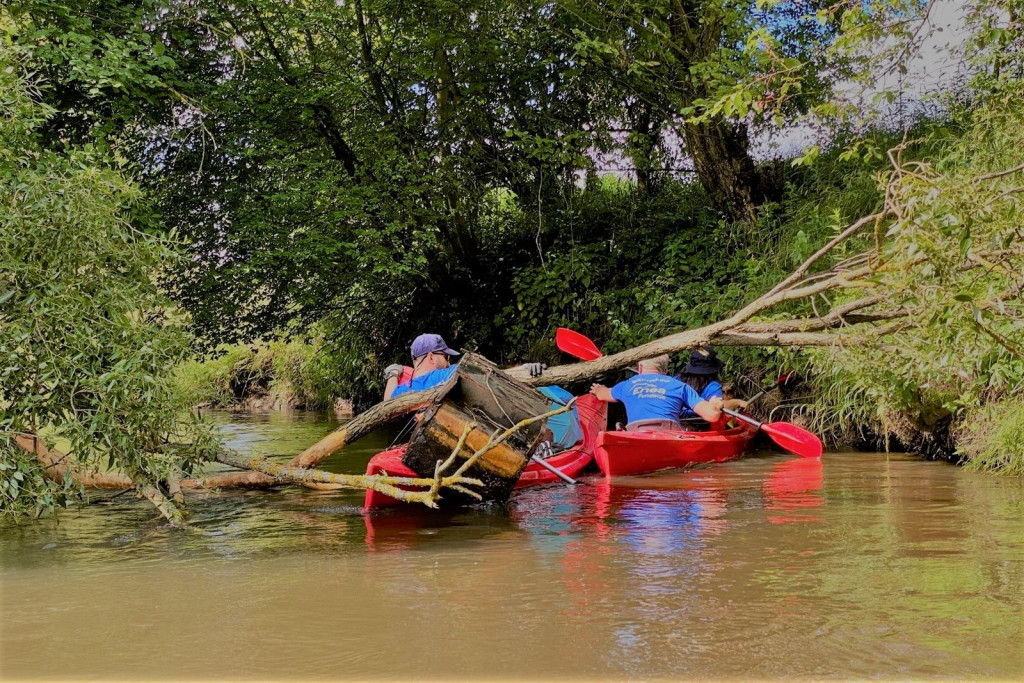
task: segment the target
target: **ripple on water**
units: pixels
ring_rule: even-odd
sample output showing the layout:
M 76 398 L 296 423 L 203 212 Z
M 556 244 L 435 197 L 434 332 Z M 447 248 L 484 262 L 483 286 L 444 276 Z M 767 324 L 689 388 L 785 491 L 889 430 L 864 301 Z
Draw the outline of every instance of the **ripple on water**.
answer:
M 519 492 L 510 506 L 436 512 L 409 506 L 369 516 L 361 515 L 361 492 L 226 491 L 190 498 L 194 532 L 176 532 L 154 518 L 149 504 L 124 497 L 38 524 L 0 532 L 4 673 L 11 677 L 153 678 L 153 661 L 166 678 L 283 677 L 414 677 L 823 678 L 1020 677 L 1024 672 L 1020 654 L 1024 543 L 1019 530 L 1021 483 L 995 482 L 937 463 L 863 454 L 829 454 L 819 463 L 801 463 L 777 454 L 763 454 L 718 466 L 608 482 L 589 475 L 581 486 L 535 488 Z M 255 421 L 234 424 L 233 440 L 260 442 L 268 452 L 291 453 Z M 289 657 L 253 657 L 254 648 L 288 649 Z M 339 457 L 331 466 L 353 472 L 361 467 Z M 163 658 L 154 652 L 189 652 L 188 658 Z M 118 643 L 118 656 L 111 658 L 106 643 Z

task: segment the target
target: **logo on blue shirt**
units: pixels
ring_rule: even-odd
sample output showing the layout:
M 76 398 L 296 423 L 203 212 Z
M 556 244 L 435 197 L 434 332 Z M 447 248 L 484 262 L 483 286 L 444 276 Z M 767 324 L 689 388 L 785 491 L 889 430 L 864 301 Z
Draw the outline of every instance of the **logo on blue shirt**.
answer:
M 611 390 L 612 397 L 625 405 L 628 422 L 641 420 L 658 419 L 677 420 L 684 409 L 693 407 L 703 400 L 690 386 L 673 377 L 656 374 L 642 374 L 633 377 L 614 386 Z

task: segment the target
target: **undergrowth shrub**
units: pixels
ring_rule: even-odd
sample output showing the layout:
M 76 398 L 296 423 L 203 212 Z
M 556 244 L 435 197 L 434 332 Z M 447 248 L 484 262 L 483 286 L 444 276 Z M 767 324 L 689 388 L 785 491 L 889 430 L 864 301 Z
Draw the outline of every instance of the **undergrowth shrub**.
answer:
M 1020 397 L 982 406 L 965 420 L 958 436 L 958 451 L 969 469 L 987 471 L 1020 476 L 1024 475 L 1024 401 Z
M 294 404 L 313 409 L 330 408 L 334 397 L 339 396 L 338 369 L 333 363 L 329 354 L 324 353 L 320 339 L 281 339 L 249 345 L 244 344 L 222 345 L 201 359 L 191 360 L 176 366 L 173 373 L 174 382 L 193 404 L 209 404 L 215 407 L 226 407 L 240 402 L 248 398 L 269 396 L 286 404 Z

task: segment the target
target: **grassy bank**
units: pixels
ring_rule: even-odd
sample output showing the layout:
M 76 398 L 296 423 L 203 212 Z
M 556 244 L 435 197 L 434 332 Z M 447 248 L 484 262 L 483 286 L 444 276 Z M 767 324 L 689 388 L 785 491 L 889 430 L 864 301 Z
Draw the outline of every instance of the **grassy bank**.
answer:
M 324 409 L 332 407 L 336 398 L 342 397 L 338 389 L 338 373 L 318 340 L 293 339 L 247 344 L 222 345 L 202 358 L 191 360 L 176 367 L 172 375 L 174 383 L 193 405 L 208 404 L 214 407 L 229 407 L 259 398 L 264 405 L 289 408 Z

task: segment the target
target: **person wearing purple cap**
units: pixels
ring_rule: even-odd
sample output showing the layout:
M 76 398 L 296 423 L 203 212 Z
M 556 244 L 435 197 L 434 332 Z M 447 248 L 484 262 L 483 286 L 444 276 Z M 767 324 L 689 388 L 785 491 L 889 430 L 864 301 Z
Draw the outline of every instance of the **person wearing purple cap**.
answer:
M 402 366 L 390 366 L 384 371 L 387 378 L 384 395 L 384 401 L 411 391 L 421 391 L 438 385 L 448 380 L 455 371 L 457 366 L 451 364 L 450 357 L 461 355 L 456 351 L 451 349 L 439 334 L 421 334 L 411 344 L 411 353 L 413 360 L 413 375 L 411 379 L 401 384 L 398 382 Z
M 386 382 L 383 400 L 388 400 L 410 392 L 422 391 L 444 383 L 457 371 L 457 365 L 451 365 L 450 357 L 461 355 L 456 351 L 452 350 L 441 336 L 436 334 L 423 334 L 415 339 L 411 347 L 413 365 L 411 378 L 402 381 L 403 372 L 409 369 L 397 364 L 388 366 L 384 372 Z M 552 441 L 557 448 L 568 448 L 582 438 L 578 415 L 574 406 L 571 412 L 555 416 L 548 420 L 547 425 L 551 432 Z M 558 387 L 541 387 L 540 392 L 553 399 L 552 410 L 566 404 L 572 395 Z M 531 362 L 516 367 L 527 369 L 531 377 L 539 377 L 547 366 L 541 363 Z
M 439 334 L 421 334 L 412 342 L 411 353 L 413 360 L 413 371 L 411 379 L 401 381 L 403 366 L 397 364 L 388 366 L 384 372 L 386 382 L 383 401 L 411 391 L 421 391 L 441 384 L 448 380 L 455 371 L 457 366 L 451 365 L 450 358 L 461 354 L 451 349 Z M 531 377 L 539 376 L 547 366 L 540 363 L 526 363 L 519 367 L 527 368 Z

